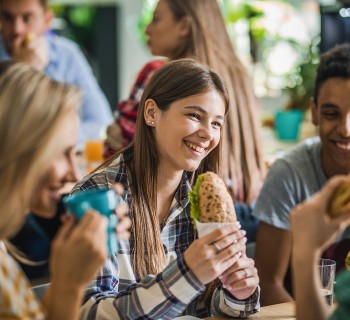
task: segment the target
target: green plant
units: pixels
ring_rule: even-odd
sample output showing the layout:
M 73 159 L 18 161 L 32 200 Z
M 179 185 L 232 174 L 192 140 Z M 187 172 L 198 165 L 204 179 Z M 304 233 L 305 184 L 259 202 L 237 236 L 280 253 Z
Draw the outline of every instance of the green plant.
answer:
M 139 38 L 144 45 L 147 41 L 147 37 L 144 32 L 147 25 L 151 22 L 153 15 L 154 10 L 157 2 L 154 0 L 144 0 L 142 10 L 142 12 L 137 24 L 137 33 Z
M 266 78 L 272 77 L 274 87 L 268 87 L 272 84 L 266 79 L 266 92 L 270 89 L 277 90 L 282 90 L 290 97 L 285 109 L 298 109 L 304 111 L 308 108 L 308 102 L 313 93 L 314 79 L 319 53 L 319 35 L 309 40 L 305 37 L 299 37 L 294 32 L 287 35 L 281 32 L 284 26 L 285 21 L 282 19 L 272 27 L 275 21 L 271 21 L 271 11 L 275 12 L 279 11 L 281 17 L 288 17 L 297 16 L 302 9 L 302 5 L 303 1 L 300 0 L 291 2 L 279 0 L 272 1 L 264 0 L 258 1 L 250 0 L 242 1 L 222 0 L 222 8 L 228 24 L 232 24 L 236 23 L 241 19 L 247 20 L 249 26 L 250 52 L 254 63 L 261 63 L 264 67 Z M 280 47 L 282 43 L 289 51 L 279 54 L 277 59 L 269 58 L 272 52 L 276 56 L 275 48 Z M 271 68 L 271 60 L 275 68 Z M 295 55 L 294 60 L 290 55 Z M 277 63 L 281 64 L 276 69 Z
M 298 43 L 293 43 L 299 53 L 299 61 L 290 72 L 286 74 L 287 85 L 285 90 L 289 96 L 289 101 L 286 106 L 286 110 L 297 109 L 304 111 L 308 109 L 309 101 L 313 94 L 314 84 L 314 80 L 319 59 L 319 37 L 315 37 L 307 47 L 302 46 Z

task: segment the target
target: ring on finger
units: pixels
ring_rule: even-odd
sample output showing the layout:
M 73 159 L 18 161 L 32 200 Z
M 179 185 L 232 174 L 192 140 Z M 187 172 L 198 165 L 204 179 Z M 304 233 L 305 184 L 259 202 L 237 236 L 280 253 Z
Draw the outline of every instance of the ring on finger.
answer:
M 216 253 L 219 253 L 221 250 L 217 244 L 216 242 L 212 242 L 211 245 L 213 245 L 215 247 Z
M 248 278 L 249 275 L 248 274 L 247 269 L 243 269 L 244 274 L 244 278 Z

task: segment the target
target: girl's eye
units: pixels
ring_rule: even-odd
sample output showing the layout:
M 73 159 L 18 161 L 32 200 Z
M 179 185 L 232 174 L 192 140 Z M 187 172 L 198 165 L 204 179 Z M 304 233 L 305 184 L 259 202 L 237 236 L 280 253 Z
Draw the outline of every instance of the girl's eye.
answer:
M 188 116 L 197 120 L 200 120 L 200 115 L 195 113 L 190 113 L 192 114 L 188 114 Z
M 221 128 L 223 124 L 220 122 L 213 122 L 212 125 L 217 128 Z

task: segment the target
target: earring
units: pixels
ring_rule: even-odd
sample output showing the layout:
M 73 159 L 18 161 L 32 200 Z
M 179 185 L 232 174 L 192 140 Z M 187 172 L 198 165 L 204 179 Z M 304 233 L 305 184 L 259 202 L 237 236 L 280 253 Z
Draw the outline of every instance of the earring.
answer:
M 147 123 L 153 125 L 154 125 L 154 121 L 152 121 L 148 120 Z
M 154 125 L 154 121 L 151 121 L 151 124 Z

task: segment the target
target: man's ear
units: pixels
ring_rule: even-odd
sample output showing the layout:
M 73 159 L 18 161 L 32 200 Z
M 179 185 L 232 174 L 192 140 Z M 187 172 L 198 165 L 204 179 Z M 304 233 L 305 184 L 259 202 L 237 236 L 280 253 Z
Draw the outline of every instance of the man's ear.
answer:
M 184 16 L 179 22 L 179 32 L 180 36 L 185 37 L 189 35 L 191 28 L 191 18 L 188 16 Z
M 44 15 L 45 13 L 45 24 L 46 30 L 48 30 L 52 27 L 51 26 L 54 16 L 54 12 L 50 9 L 46 9 Z
M 158 107 L 156 103 L 153 99 L 148 99 L 145 101 L 144 112 L 144 118 L 147 125 L 154 127 L 156 124 L 157 119 L 159 112 L 157 111 L 159 111 Z
M 314 100 L 314 98 L 310 98 L 309 103 L 309 104 L 311 111 L 312 119 L 312 123 L 316 126 L 320 125 L 319 124 L 319 117 L 318 110 L 319 112 L 317 105 Z

